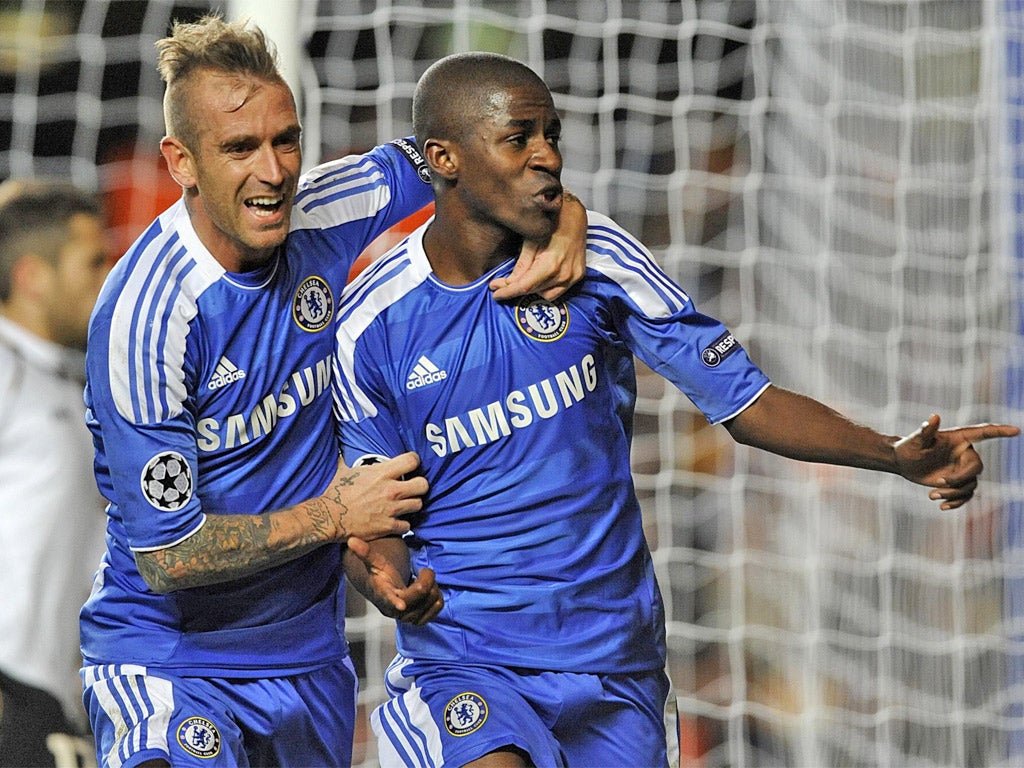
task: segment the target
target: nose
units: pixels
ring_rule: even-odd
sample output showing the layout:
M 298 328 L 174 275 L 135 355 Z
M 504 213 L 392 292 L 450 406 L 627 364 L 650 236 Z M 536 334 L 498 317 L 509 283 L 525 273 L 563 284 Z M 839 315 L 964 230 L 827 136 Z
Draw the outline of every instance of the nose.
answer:
M 280 185 L 284 180 L 284 169 L 276 150 L 273 146 L 260 147 L 262 148 L 256 154 L 256 162 L 255 173 L 259 180 L 275 186 Z
M 535 143 L 534 149 L 531 160 L 534 167 L 552 173 L 559 174 L 562 166 L 562 159 L 560 151 L 557 146 L 545 139 Z

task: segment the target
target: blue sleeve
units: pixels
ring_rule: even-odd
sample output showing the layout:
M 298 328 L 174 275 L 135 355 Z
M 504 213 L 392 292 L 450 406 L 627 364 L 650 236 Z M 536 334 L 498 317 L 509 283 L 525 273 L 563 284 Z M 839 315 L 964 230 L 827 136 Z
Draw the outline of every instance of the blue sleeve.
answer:
M 196 531 L 205 519 L 197 487 L 198 460 L 194 421 L 188 409 L 175 404 L 166 408 L 168 398 L 174 398 L 169 387 L 137 387 L 137 391 L 157 393 L 154 398 L 138 400 L 134 408 L 118 404 L 128 400 L 124 385 L 110 372 L 128 368 L 125 355 L 123 334 L 110 332 L 110 326 L 101 320 L 92 328 L 87 359 L 88 384 L 86 391 L 87 417 L 90 427 L 96 435 L 96 465 L 100 491 L 111 503 L 111 514 L 120 518 L 125 529 L 129 546 L 134 550 L 160 549 L 182 541 Z M 142 411 L 152 414 L 160 412 L 154 417 L 139 416 Z M 124 362 L 112 365 L 111 360 Z
M 411 138 L 397 140 L 376 147 L 365 154 L 349 156 L 320 165 L 305 174 L 300 182 L 294 206 L 291 236 L 305 243 L 323 238 L 334 254 L 354 260 L 373 240 L 393 226 L 433 202 L 433 194 L 425 162 Z
M 603 308 L 607 327 L 642 361 L 677 386 L 713 424 L 728 420 L 752 403 L 770 383 L 768 378 L 750 359 L 738 341 L 721 322 L 696 310 L 688 295 L 664 273 L 644 246 L 606 217 L 591 213 L 588 237 L 588 275 L 582 291 L 595 295 Z
M 410 449 L 405 442 L 396 415 L 398 410 L 389 394 L 383 368 L 375 363 L 377 357 L 368 350 L 384 348 L 368 343 L 369 329 L 352 344 L 353 382 L 340 370 L 336 359 L 334 375 L 336 427 L 341 452 L 346 463 L 351 466 L 369 458 L 392 458 Z M 359 388 L 364 399 L 362 408 L 350 408 L 350 393 L 353 383 Z

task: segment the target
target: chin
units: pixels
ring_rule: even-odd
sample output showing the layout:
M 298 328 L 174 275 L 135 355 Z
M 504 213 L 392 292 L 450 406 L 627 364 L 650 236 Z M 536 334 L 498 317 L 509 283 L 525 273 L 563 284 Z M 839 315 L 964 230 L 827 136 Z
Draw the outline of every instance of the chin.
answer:
M 280 246 L 285 242 L 288 232 L 287 225 L 279 228 L 276 227 L 271 230 L 264 230 L 255 234 L 252 238 L 252 247 L 260 250 L 275 249 Z
M 525 239 L 537 242 L 544 241 L 550 238 L 557 228 L 556 222 L 548 222 L 540 226 L 526 229 L 522 234 Z

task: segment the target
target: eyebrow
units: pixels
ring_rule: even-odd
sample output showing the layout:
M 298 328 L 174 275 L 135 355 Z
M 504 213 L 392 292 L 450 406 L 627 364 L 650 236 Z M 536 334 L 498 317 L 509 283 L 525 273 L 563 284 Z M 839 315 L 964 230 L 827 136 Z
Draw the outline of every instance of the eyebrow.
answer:
M 534 118 L 523 118 L 517 119 L 513 118 L 508 121 L 507 125 L 510 127 L 524 128 L 533 126 L 538 121 Z M 561 129 L 561 121 L 559 117 L 555 116 L 550 122 L 545 125 L 546 128 L 550 128 Z
M 229 149 L 234 146 L 242 145 L 259 144 L 262 140 L 255 134 L 239 134 L 227 138 L 218 145 L 221 149 Z M 270 138 L 271 143 L 283 140 L 291 140 L 298 141 L 301 137 L 301 125 L 293 125 L 277 133 Z

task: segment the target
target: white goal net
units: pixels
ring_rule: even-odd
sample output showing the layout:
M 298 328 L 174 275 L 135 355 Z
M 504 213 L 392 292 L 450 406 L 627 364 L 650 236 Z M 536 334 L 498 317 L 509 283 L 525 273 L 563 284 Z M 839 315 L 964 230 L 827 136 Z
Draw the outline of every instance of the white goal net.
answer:
M 721 318 L 779 385 L 805 392 L 882 431 L 906 434 L 934 411 L 949 425 L 989 420 L 1022 423 L 1017 212 L 1019 136 L 1007 135 L 1021 101 L 1021 10 L 1000 0 L 324 0 L 294 3 L 304 59 L 301 77 L 308 160 L 335 157 L 411 131 L 411 97 L 417 77 L 436 58 L 456 50 L 491 49 L 523 59 L 548 81 L 563 119 L 564 182 L 586 202 L 640 236 L 707 314 Z M 1024 620 L 1020 450 L 1013 441 L 978 446 L 987 464 L 979 496 L 961 511 L 941 512 L 923 489 L 891 476 L 791 462 L 733 445 L 722 427 L 709 427 L 683 396 L 649 371 L 640 371 L 634 470 L 668 613 L 669 666 L 680 724 L 679 759 L 682 766 L 1011 766 L 1024 762 Z M 38 32 L 38 50 L 0 61 L 0 177 L 54 171 L 101 189 L 130 186 L 132 204 L 152 207 L 152 162 L 161 129 L 153 46 L 172 13 L 192 17 L 208 4 L 86 0 L 57 34 Z M 348 632 L 362 680 L 357 762 L 376 764 L 365 717 L 384 696 L 382 674 L 394 651 L 391 624 L 353 597 Z M 36 24 L 48 2 L 6 3 L 0 20 Z M 22 49 L 2 27 L 3 51 Z M 140 216 L 123 214 L 129 232 Z M 62 88 L 50 82 L 63 67 Z

